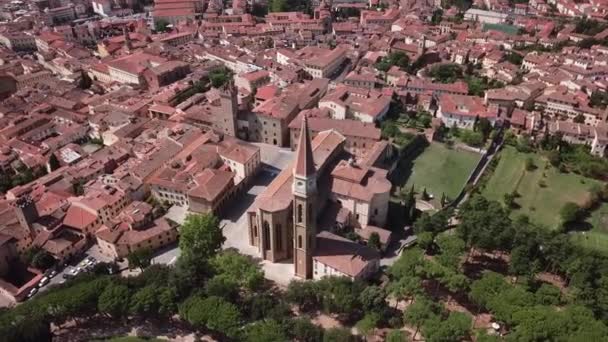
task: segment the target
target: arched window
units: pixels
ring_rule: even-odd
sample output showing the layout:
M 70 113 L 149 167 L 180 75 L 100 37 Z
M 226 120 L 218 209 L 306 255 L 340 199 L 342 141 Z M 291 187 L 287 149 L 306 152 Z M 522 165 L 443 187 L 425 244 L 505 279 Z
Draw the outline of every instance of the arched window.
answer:
M 267 221 L 264 221 L 263 226 L 263 230 L 264 248 L 267 250 L 271 249 L 270 238 L 270 229 L 269 225 Z
M 298 248 L 302 248 L 302 237 L 300 234 L 298 237 Z
M 302 205 L 303 204 L 298 204 L 297 209 L 297 221 L 298 223 L 302 223 L 303 210 Z

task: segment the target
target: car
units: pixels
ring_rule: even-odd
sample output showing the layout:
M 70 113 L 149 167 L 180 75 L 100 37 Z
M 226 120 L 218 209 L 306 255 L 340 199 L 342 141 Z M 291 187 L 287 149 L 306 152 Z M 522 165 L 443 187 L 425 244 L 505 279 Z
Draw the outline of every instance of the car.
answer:
M 35 288 L 32 288 L 29 292 L 27 296 L 27 298 L 31 298 L 32 297 L 38 292 L 38 288 L 34 287 Z
M 67 279 L 64 279 L 60 281 L 59 284 L 62 285 L 66 283 L 67 281 Z
M 53 278 L 57 275 L 57 271 L 56 270 L 52 270 L 48 275 L 49 278 Z
M 45 276 L 45 277 L 42 278 L 38 284 L 38 288 L 39 286 L 40 288 L 48 284 L 50 280 L 49 278 Z
M 67 272 L 63 274 L 62 277 L 64 279 L 70 279 L 74 277 L 71 273 L 67 273 Z
M 92 256 L 88 256 L 87 259 L 88 260 L 91 262 L 96 262 L 96 258 Z

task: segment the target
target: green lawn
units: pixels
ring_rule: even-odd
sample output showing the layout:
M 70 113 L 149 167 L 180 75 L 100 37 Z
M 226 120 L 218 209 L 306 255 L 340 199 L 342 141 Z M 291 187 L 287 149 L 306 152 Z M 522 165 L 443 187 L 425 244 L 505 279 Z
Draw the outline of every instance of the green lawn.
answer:
M 464 185 L 467 179 L 481 157 L 478 153 L 458 150 L 449 148 L 442 144 L 438 143 L 432 143 L 411 163 L 411 173 L 407 180 L 406 189 L 408 189 L 413 185 L 418 193 L 421 193 L 425 187 L 428 193 L 434 195 L 434 204 L 438 205 L 442 195 L 444 192 L 449 198 L 453 199 L 457 196 Z
M 532 221 L 554 229 L 560 222 L 559 211 L 566 202 L 575 202 L 580 204 L 584 202 L 588 193 L 588 189 L 597 181 L 571 173 L 567 174 L 561 173 L 555 168 L 550 166 L 545 158 L 537 154 L 525 154 L 517 151 L 512 147 L 506 146 L 500 154 L 500 161 L 495 171 L 487 183 L 482 193 L 488 198 L 502 202 L 505 194 L 516 190 L 520 196 L 515 201 L 521 207 L 513 211 L 513 216 L 524 214 L 528 215 Z M 531 171 L 524 169 L 527 158 L 533 158 L 536 169 Z M 546 187 L 540 186 L 543 181 Z
M 608 203 L 602 203 L 598 208 L 594 210 L 590 216 L 586 221 L 588 223 L 593 227 L 591 231 L 585 232 L 579 232 L 573 233 L 572 238 L 574 241 L 582 246 L 608 254 Z

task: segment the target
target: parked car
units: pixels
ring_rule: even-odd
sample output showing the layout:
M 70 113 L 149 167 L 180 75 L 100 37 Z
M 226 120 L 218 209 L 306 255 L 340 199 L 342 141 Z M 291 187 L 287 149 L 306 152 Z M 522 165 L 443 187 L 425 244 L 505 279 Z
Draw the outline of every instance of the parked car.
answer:
M 52 270 L 47 276 L 52 279 L 53 278 L 57 275 L 57 271 L 56 270 Z
M 31 289 L 27 296 L 27 298 L 31 298 L 32 297 L 38 292 L 38 288 L 35 287 Z
M 38 284 L 39 289 L 40 288 L 48 284 L 50 280 L 49 278 L 45 276 L 45 277 L 42 278 Z

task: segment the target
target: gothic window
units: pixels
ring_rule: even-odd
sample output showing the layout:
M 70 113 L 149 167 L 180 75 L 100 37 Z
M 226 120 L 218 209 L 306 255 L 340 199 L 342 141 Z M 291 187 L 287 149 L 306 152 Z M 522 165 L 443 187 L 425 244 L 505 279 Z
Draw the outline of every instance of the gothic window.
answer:
M 263 239 L 264 237 L 264 248 L 267 250 L 271 249 L 270 242 L 270 229 L 269 225 L 267 221 L 264 221 L 263 225 L 264 233 Z
M 302 205 L 303 204 L 298 204 L 297 209 L 297 221 L 298 223 L 302 223 L 303 210 Z

